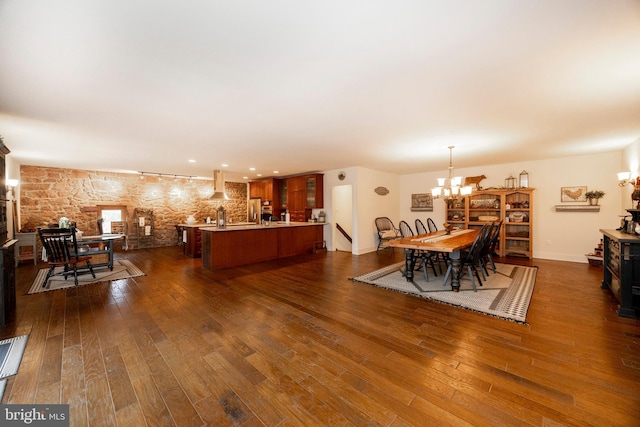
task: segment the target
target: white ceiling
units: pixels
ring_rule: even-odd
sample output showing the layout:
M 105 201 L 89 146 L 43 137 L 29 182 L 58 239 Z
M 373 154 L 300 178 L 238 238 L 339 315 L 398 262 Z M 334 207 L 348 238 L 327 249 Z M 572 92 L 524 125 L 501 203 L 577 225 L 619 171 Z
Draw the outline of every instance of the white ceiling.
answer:
M 208 176 L 223 163 L 229 164 L 227 178 L 278 170 L 281 175 L 358 166 L 400 174 L 446 169 L 449 154 L 447 146 L 455 144 L 454 161 L 456 168 L 618 150 L 640 137 L 640 0 L 372 0 L 367 1 L 245 0 L 183 0 L 179 2 L 151 0 L 0 0 L 0 132 L 13 157 L 23 164 L 119 171 L 127 170 Z

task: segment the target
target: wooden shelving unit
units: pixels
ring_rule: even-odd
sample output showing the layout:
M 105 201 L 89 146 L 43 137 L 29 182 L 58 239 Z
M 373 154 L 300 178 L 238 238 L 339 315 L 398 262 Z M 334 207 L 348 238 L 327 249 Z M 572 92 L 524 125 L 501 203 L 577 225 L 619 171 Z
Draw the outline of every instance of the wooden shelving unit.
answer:
M 484 224 L 496 221 L 503 221 L 499 242 L 496 252 L 501 256 L 519 256 L 531 258 L 533 251 L 532 245 L 533 229 L 533 188 L 522 188 L 518 189 L 500 189 L 476 191 L 471 195 L 447 201 L 446 206 L 446 217 L 448 222 L 458 228 L 481 228 Z

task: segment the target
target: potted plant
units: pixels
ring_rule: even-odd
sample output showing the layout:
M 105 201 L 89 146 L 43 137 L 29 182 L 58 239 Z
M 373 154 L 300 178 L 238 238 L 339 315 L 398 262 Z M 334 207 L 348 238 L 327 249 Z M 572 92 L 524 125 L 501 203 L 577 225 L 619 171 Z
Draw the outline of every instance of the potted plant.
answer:
M 585 197 L 589 200 L 589 204 L 592 205 L 598 205 L 598 200 L 603 197 L 604 197 L 605 193 L 604 191 L 598 190 L 592 190 L 585 193 Z

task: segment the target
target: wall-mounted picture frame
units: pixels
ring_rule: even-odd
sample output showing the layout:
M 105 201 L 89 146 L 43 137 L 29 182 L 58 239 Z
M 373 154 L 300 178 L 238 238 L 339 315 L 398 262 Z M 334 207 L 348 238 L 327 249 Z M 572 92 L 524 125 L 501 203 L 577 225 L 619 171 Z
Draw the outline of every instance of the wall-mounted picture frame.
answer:
M 587 200 L 585 196 L 587 192 L 587 186 L 575 186 L 571 187 L 561 187 L 561 202 L 586 202 Z
M 411 211 L 433 211 L 433 198 L 432 194 L 428 193 L 422 193 L 418 194 L 411 194 Z

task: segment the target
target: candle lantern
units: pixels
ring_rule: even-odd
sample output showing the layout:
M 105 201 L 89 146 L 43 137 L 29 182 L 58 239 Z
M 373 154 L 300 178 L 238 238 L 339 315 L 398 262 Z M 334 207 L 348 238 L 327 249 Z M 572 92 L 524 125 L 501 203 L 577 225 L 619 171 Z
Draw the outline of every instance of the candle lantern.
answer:
M 524 170 L 520 173 L 519 178 L 519 187 L 522 188 L 527 188 L 529 185 L 529 177 L 528 173 Z
M 216 224 L 218 228 L 225 228 L 226 226 L 226 211 L 222 205 L 216 210 Z
M 510 189 L 516 188 L 515 187 L 516 183 L 516 179 L 510 174 L 508 178 L 505 179 L 505 188 Z

